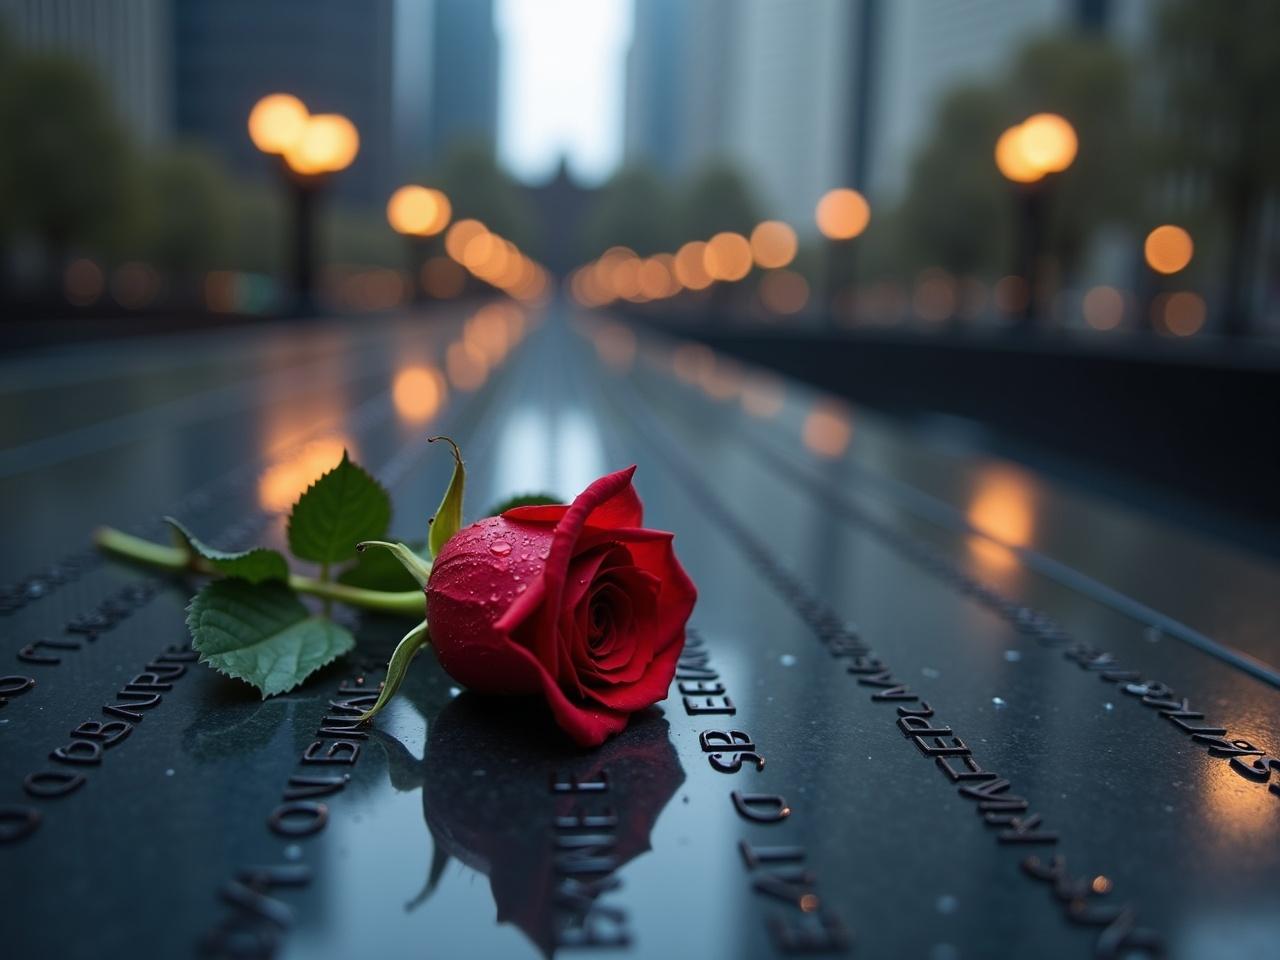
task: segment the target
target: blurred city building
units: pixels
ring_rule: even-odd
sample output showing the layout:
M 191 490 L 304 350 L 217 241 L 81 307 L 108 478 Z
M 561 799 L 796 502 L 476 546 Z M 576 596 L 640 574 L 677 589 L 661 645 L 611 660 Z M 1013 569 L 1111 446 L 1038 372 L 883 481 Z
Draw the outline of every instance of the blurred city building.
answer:
M 6 29 L 14 42 L 30 50 L 62 53 L 92 64 L 109 88 L 117 110 L 143 142 L 156 142 L 167 137 L 171 129 L 172 0 L 0 0 L 0 28 Z
M 434 0 L 434 19 L 429 57 L 431 74 L 428 153 L 433 158 L 440 157 L 454 142 L 465 141 L 494 145 L 497 137 L 499 49 L 494 23 L 493 0 Z

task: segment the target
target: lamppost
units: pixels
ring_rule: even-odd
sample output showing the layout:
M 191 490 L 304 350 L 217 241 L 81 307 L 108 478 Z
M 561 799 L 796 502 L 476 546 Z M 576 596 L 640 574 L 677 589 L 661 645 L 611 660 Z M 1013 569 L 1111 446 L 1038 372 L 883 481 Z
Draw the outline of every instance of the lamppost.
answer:
M 315 211 L 318 195 L 331 174 L 344 170 L 353 162 L 359 150 L 359 134 L 349 119 L 339 114 L 310 114 L 301 100 L 289 94 L 271 94 L 259 100 L 250 113 L 248 123 L 250 138 L 261 152 L 281 156 L 281 169 L 291 192 L 293 209 L 290 267 L 293 302 L 290 311 L 294 316 L 314 312 L 315 236 Z
M 826 238 L 823 286 L 823 306 L 830 325 L 834 326 L 835 312 L 833 302 L 837 291 L 839 267 L 842 263 L 852 273 L 854 248 L 852 241 L 863 233 L 869 224 L 871 213 L 869 203 L 860 192 L 851 188 L 835 188 L 824 194 L 815 208 L 815 219 L 818 230 Z
M 1022 278 L 1026 285 L 1025 296 L 1016 313 L 1019 329 L 1028 330 L 1033 326 L 1038 302 L 1044 301 L 1041 276 L 1047 238 L 1047 202 L 1053 176 L 1066 170 L 1074 161 L 1078 148 L 1078 140 L 1074 129 L 1068 121 L 1056 114 L 1041 113 L 1005 130 L 997 140 L 994 152 L 996 165 L 1002 175 L 1014 185 L 1018 208 L 1018 236 L 1015 252 L 1014 275 Z
M 387 218 L 391 228 L 407 239 L 415 302 L 425 302 L 428 293 L 422 273 L 430 250 L 431 239 L 441 233 L 449 224 L 452 213 L 451 205 L 446 195 L 439 190 L 413 184 L 400 187 L 390 197 L 387 206 Z

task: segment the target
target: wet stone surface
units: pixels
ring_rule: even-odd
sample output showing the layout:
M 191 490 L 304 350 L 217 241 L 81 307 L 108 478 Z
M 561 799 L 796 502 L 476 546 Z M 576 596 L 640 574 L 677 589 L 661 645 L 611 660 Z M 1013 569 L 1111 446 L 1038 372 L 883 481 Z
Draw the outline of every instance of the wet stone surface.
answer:
M 433 371 L 467 319 L 462 310 L 364 325 L 252 330 L 105 348 L 83 383 L 25 400 L 69 406 L 93 389 L 127 390 L 135 429 L 62 409 L 47 436 L 25 424 L 0 475 L 9 546 L 0 573 L 0 939 L 8 957 L 188 956 L 771 957 L 795 954 L 882 957 L 1258 957 L 1280 941 L 1280 690 L 1272 683 L 1280 657 L 1266 639 L 1280 575 L 1271 564 L 1071 492 L 1010 465 L 933 449 L 895 427 L 697 351 L 552 312 L 472 390 L 455 389 L 425 408 L 396 388 L 404 371 Z M 701 596 L 669 696 L 597 751 L 573 748 L 536 702 L 488 700 L 459 689 L 427 653 L 417 659 L 399 697 L 371 729 L 353 723 L 376 695 L 384 661 L 406 625 L 368 615 L 355 620 L 359 649 L 292 692 L 269 700 L 193 661 L 182 620 L 190 586 L 84 552 L 94 524 L 140 525 L 171 509 L 216 544 L 283 537 L 280 509 L 325 458 L 347 446 L 391 488 L 396 537 L 419 539 L 449 472 L 448 457 L 421 442 L 428 432 L 455 436 L 469 459 L 468 518 L 511 493 L 548 489 L 570 497 L 600 474 L 635 462 L 648 525 L 669 530 Z M 1053 574 L 1042 554 L 1084 577 Z M 519 546 L 493 541 L 497 560 Z

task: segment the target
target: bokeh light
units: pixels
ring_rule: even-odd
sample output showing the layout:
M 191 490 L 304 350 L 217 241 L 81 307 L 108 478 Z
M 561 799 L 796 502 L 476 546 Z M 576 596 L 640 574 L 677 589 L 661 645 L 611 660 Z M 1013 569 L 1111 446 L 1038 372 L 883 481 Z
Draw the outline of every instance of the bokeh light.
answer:
M 350 165 L 358 154 L 360 142 L 358 132 L 350 120 L 340 114 L 319 114 L 309 117 L 300 135 L 284 149 L 284 157 L 287 164 L 296 173 L 309 176 L 341 171 Z
M 402 234 L 425 237 L 437 235 L 446 227 L 451 216 L 451 206 L 447 198 L 441 191 L 418 185 L 407 185 L 399 188 L 391 196 L 387 205 L 387 218 L 393 229 Z
M 708 242 L 704 252 L 704 269 L 712 279 L 732 282 L 743 279 L 751 270 L 753 260 L 751 246 L 747 238 L 738 233 L 726 231 L 714 235 Z
M 849 188 L 838 188 L 829 191 L 820 199 L 815 212 L 817 227 L 824 237 L 834 240 L 848 240 L 858 237 L 868 226 L 871 213 L 869 204 L 860 192 Z
M 1075 130 L 1067 120 L 1059 115 L 1050 113 L 1039 113 L 1030 117 L 1021 124 L 1018 142 L 1022 154 L 1028 163 L 1045 174 L 1061 172 L 1067 169 L 1075 159 L 1078 149 L 1078 140 Z
M 798 245 L 796 234 L 792 227 L 781 221 L 765 221 L 758 224 L 753 230 L 750 237 L 750 244 L 752 255 L 757 266 L 767 269 L 781 268 L 790 264 L 796 256 Z
M 1161 274 L 1170 275 L 1185 269 L 1191 261 L 1194 253 L 1194 244 L 1188 231 L 1181 227 L 1169 223 L 1155 228 L 1147 235 L 1144 245 L 1144 256 L 1151 269 Z
M 251 110 L 248 121 L 248 128 L 251 140 L 258 149 L 268 154 L 284 154 L 301 138 L 308 123 L 309 113 L 302 101 L 290 94 L 279 93 L 266 96 L 259 100 Z
M 1083 299 L 1082 308 L 1084 318 L 1087 326 L 1100 331 L 1112 330 L 1118 327 L 1123 320 L 1125 305 L 1123 294 L 1115 286 L 1099 285 L 1088 290 Z
M 675 276 L 681 285 L 691 290 L 703 290 L 713 282 L 713 278 L 706 272 L 705 261 L 707 244 L 702 241 L 691 241 L 681 246 L 675 256 Z
M 802 426 L 802 440 L 805 446 L 816 454 L 828 458 L 840 457 L 848 447 L 852 436 L 852 418 L 847 408 L 835 401 L 818 401 L 807 415 Z
M 424 365 L 414 365 L 400 370 L 394 378 L 392 392 L 393 402 L 398 415 L 407 422 L 416 424 L 428 421 L 438 413 L 447 398 L 447 388 L 443 376 L 436 367 Z
M 758 293 L 762 304 L 771 312 L 783 315 L 793 315 L 800 312 L 807 305 L 810 294 L 809 284 L 801 274 L 790 270 L 775 270 L 765 274 L 761 280 Z
M 105 275 L 101 267 L 94 261 L 86 258 L 79 258 L 69 263 L 64 272 L 64 293 L 69 302 L 77 306 L 85 306 L 93 303 L 101 297 L 105 289 Z
M 1152 309 L 1156 314 L 1156 326 L 1166 332 L 1177 337 L 1190 337 L 1199 332 L 1204 326 L 1207 316 L 1207 308 L 1204 298 L 1193 292 L 1185 290 L 1157 297 Z

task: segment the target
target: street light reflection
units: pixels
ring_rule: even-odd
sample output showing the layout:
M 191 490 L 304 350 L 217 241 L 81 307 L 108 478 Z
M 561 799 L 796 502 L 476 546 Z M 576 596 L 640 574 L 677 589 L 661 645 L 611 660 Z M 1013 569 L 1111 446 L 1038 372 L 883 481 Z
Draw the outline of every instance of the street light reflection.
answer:
M 848 447 L 852 437 L 853 429 L 851 415 L 847 408 L 835 401 L 823 400 L 816 403 L 805 418 L 802 429 L 802 439 L 805 446 L 813 452 L 823 457 L 833 459 L 842 455 Z
M 405 367 L 397 373 L 393 382 L 392 398 L 398 415 L 409 423 L 423 423 L 433 418 L 443 406 L 447 398 L 447 387 L 443 376 L 436 367 L 427 365 Z
M 968 548 L 980 565 L 992 571 L 1004 571 L 1017 565 L 1017 555 L 1010 547 L 1030 545 L 1034 531 L 1034 495 L 1030 485 L 1023 476 L 1007 468 L 996 467 L 985 471 L 978 477 L 976 489 L 966 513 L 970 524 L 988 537 L 970 536 L 967 541 Z
M 355 457 L 353 446 L 349 438 L 342 436 L 332 436 L 311 441 L 289 456 L 267 468 L 259 478 L 258 489 L 258 500 L 263 509 L 272 512 L 279 512 L 288 509 L 302 492 L 322 474 L 335 466 L 341 461 L 344 450 L 351 451 Z

